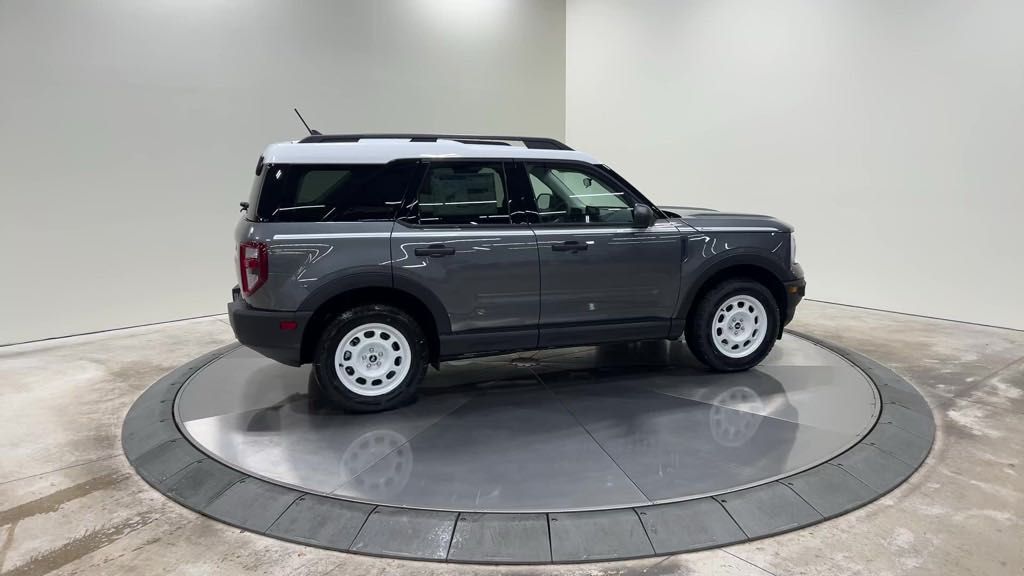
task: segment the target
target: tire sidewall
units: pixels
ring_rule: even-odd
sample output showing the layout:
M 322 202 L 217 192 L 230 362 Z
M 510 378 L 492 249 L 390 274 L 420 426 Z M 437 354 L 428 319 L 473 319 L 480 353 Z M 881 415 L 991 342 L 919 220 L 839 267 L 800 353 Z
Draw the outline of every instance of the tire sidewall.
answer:
M 427 343 L 422 331 L 412 318 L 397 309 L 386 306 L 371 305 L 359 307 L 341 314 L 327 325 L 318 342 L 314 357 L 313 370 L 321 390 L 331 403 L 345 410 L 353 412 L 370 412 L 392 409 L 411 402 L 414 397 L 418 383 L 422 380 L 428 364 Z M 334 364 L 335 353 L 342 339 L 352 330 L 362 325 L 371 323 L 387 324 L 403 334 L 410 346 L 409 369 L 403 380 L 393 391 L 377 396 L 363 396 L 347 388 L 338 376 Z

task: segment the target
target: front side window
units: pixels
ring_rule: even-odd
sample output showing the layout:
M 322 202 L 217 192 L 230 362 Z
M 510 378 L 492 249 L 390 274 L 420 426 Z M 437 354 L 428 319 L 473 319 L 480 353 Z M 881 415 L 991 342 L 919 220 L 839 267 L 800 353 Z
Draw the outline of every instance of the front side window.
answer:
M 530 164 L 526 166 L 538 214 L 540 223 L 569 223 L 576 224 L 627 223 L 632 222 L 632 207 L 635 202 L 628 193 L 595 173 L 573 166 Z
M 446 224 L 457 225 L 510 224 L 509 203 L 503 168 L 501 162 L 458 162 L 449 164 L 432 162 L 422 183 L 416 201 L 417 220 L 419 224 L 428 225 Z
M 262 221 L 279 222 L 347 222 L 392 220 L 402 200 L 414 167 L 410 164 L 391 164 L 387 165 L 269 165 L 264 168 L 263 181 L 258 203 L 257 218 Z

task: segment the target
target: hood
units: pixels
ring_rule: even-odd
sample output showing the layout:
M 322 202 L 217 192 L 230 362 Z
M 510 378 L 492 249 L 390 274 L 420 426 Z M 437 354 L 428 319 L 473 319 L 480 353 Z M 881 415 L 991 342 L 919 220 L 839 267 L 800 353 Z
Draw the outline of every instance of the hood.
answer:
M 721 231 L 727 231 L 731 228 L 735 228 L 739 231 L 793 232 L 792 226 L 776 218 L 766 215 L 740 213 L 720 212 L 712 209 L 695 207 L 659 206 L 660 209 L 673 219 L 677 219 L 697 230 L 706 232 Z

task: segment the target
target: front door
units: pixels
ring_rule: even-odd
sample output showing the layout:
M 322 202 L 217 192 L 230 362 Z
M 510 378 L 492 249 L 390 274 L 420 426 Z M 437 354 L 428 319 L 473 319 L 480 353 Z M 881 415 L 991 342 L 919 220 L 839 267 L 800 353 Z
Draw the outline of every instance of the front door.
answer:
M 512 216 L 516 209 L 516 199 L 510 196 L 505 162 L 473 159 L 427 162 L 421 182 L 409 196 L 391 234 L 391 258 L 396 288 L 419 291 L 435 296 L 448 320 L 448 326 L 439 326 L 442 357 L 536 347 L 537 341 L 537 323 L 539 312 L 539 281 L 537 244 L 534 234 L 524 219 Z
M 660 221 L 650 228 L 640 229 L 633 226 L 632 206 L 639 200 L 634 194 L 603 172 L 587 165 L 575 163 L 520 163 L 528 181 L 537 214 L 533 227 L 537 235 L 541 281 L 539 345 L 543 347 L 609 341 L 668 337 L 670 321 L 675 314 L 679 292 L 683 244 L 682 234 L 668 221 Z

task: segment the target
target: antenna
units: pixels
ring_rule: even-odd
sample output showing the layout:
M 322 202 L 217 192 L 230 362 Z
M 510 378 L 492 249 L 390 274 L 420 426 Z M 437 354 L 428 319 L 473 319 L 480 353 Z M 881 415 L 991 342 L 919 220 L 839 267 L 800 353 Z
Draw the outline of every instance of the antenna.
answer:
M 316 135 L 322 135 L 318 130 L 311 129 L 304 119 L 301 114 L 297 109 L 298 108 L 293 108 L 294 111 L 307 130 L 311 136 Z

